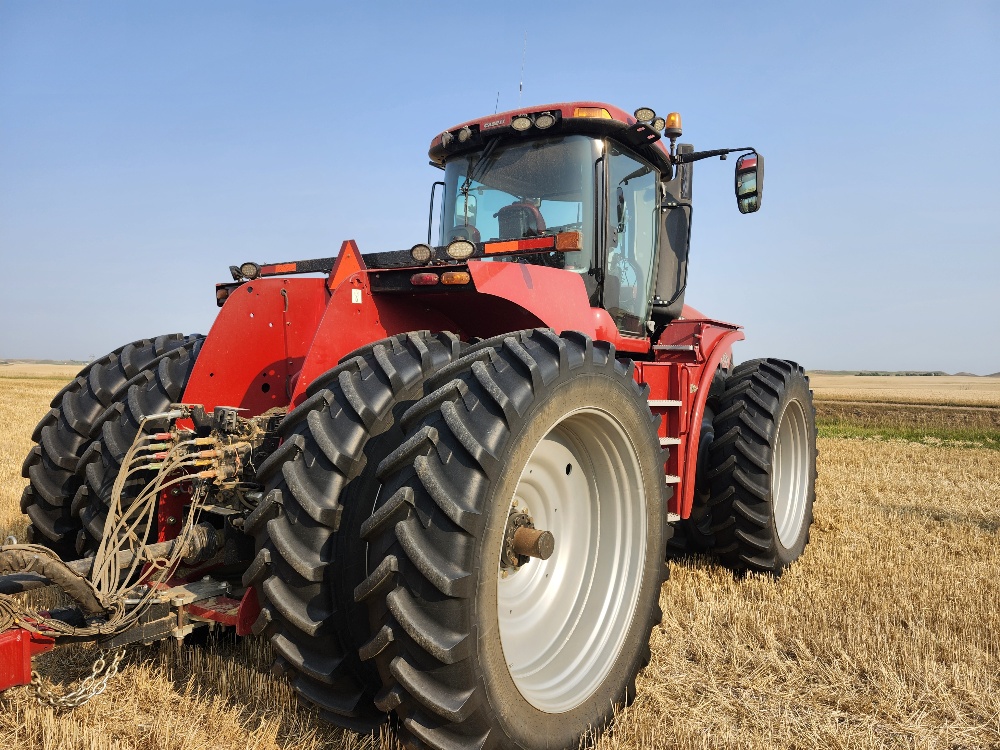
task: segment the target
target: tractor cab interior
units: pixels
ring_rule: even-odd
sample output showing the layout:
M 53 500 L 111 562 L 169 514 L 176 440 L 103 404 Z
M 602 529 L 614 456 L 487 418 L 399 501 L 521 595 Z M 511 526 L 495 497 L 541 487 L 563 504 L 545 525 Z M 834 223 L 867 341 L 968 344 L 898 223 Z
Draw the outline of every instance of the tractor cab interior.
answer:
M 581 232 L 581 251 L 539 256 L 528 259 L 502 256 L 498 260 L 518 260 L 556 266 L 585 275 L 591 271 L 595 241 L 595 163 L 601 148 L 600 142 L 584 136 L 572 135 L 538 140 L 502 142 L 489 151 L 465 154 L 450 160 L 445 169 L 440 244 L 444 245 L 457 238 L 480 242 L 528 238 L 568 231 Z
M 445 168 L 440 240 L 441 246 L 459 238 L 477 242 L 522 239 L 573 231 L 581 234 L 580 251 L 522 256 L 499 256 L 491 259 L 553 266 L 581 275 L 592 304 L 608 310 L 621 332 L 639 336 L 648 333 L 659 231 L 659 171 L 613 141 L 581 135 L 567 135 L 540 139 L 501 141 L 478 152 L 463 154 L 449 160 Z

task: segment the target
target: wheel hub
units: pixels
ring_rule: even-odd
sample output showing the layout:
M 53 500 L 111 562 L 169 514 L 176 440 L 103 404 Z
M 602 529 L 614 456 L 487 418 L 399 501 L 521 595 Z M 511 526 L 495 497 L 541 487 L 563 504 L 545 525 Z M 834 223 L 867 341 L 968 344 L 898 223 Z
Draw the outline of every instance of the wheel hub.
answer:
M 512 508 L 507 521 L 501 555 L 501 568 L 517 570 L 534 558 L 545 560 L 549 558 L 554 550 L 554 537 L 551 532 L 535 529 L 532 517 L 525 511 Z
M 625 430 L 614 416 L 599 408 L 585 406 L 566 415 L 537 443 L 523 468 L 509 506 L 506 529 L 498 549 L 497 618 L 504 656 L 511 679 L 523 697 L 537 709 L 547 713 L 562 713 L 580 705 L 600 686 L 616 662 L 634 614 L 646 556 L 646 509 L 638 456 Z M 547 560 L 543 554 L 550 543 L 553 550 Z

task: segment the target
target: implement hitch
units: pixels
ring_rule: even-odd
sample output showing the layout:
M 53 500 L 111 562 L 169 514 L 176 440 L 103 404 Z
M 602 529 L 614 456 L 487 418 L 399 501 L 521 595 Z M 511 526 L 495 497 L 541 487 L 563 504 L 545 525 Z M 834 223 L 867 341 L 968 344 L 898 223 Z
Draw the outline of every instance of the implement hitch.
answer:
M 170 578 L 137 587 L 132 593 L 136 604 L 143 603 L 143 610 L 130 625 L 108 637 L 95 637 L 102 647 L 108 649 L 135 642 L 148 642 L 172 636 L 182 638 L 196 627 L 214 624 L 236 626 L 240 617 L 241 599 L 231 598 L 228 583 L 206 576 L 193 584 Z M 33 656 L 52 650 L 57 643 L 96 639 L 87 630 L 88 623 L 96 621 L 105 613 L 93 597 L 83 594 L 78 608 L 36 612 L 34 617 L 23 619 L 11 614 L 8 603 L 0 602 L 0 617 L 12 620 L 9 628 L 0 633 L 0 691 L 29 683 L 32 677 L 31 660 Z M 90 557 L 68 563 L 24 549 L 30 545 L 0 545 L 0 572 L 10 570 L 11 563 L 32 569 L 0 575 L 0 595 L 12 595 L 54 585 L 76 598 L 80 591 L 87 591 L 85 580 L 92 573 L 95 557 Z M 186 540 L 174 540 L 147 546 L 144 554 L 164 559 L 178 553 L 183 560 L 210 557 L 224 544 L 222 534 L 208 523 L 196 525 L 195 532 Z M 135 554 L 123 550 L 117 560 L 119 570 L 128 570 L 135 561 Z M 254 617 L 258 608 L 255 598 L 248 597 L 250 612 L 243 618 Z
M 229 626 L 246 636 L 261 610 L 252 589 L 246 589 L 232 570 L 243 571 L 253 554 L 253 543 L 241 530 L 246 515 L 254 510 L 260 495 L 253 468 L 276 446 L 274 432 L 280 413 L 245 419 L 235 409 L 220 407 L 208 415 L 200 406 L 172 405 L 170 411 L 146 417 L 125 457 L 113 491 L 103 535 L 95 555 L 71 562 L 62 561 L 51 549 L 30 543 L 0 545 L 0 690 L 31 682 L 41 698 L 45 692 L 32 678 L 31 658 L 61 643 L 94 641 L 104 649 L 117 649 L 134 642 L 150 643 L 168 637 L 181 639 L 197 627 Z M 73 599 L 75 607 L 49 611 L 32 610 L 19 595 L 53 585 Z M 115 674 L 120 655 L 106 662 Z M 57 705 L 79 706 L 78 696 Z M 164 523 L 164 503 L 168 503 L 169 523 Z M 49 702 L 61 699 L 48 693 Z

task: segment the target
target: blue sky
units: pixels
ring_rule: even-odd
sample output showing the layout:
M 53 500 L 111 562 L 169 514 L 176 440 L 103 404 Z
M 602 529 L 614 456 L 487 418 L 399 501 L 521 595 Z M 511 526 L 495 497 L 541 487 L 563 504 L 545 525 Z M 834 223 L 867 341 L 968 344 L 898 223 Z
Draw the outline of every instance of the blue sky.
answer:
M 747 326 L 736 357 L 784 356 L 816 369 L 931 369 L 1000 372 L 1000 162 L 992 145 L 1000 133 L 1000 5 L 995 2 L 916 3 L 658 3 L 446 3 L 176 2 L 64 3 L 0 0 L 0 249 L 5 279 L 0 301 L 0 357 L 87 359 L 134 339 L 172 331 L 207 332 L 215 315 L 213 283 L 227 279 L 229 264 L 328 256 L 350 237 L 366 252 L 405 248 L 425 237 L 429 186 L 439 173 L 426 164 L 429 139 L 451 124 L 494 111 L 516 107 L 524 32 L 528 31 L 523 104 L 583 99 L 683 113 L 686 140 L 701 148 L 754 145 L 767 157 L 767 180 L 761 213 L 742 217 L 732 195 L 732 161 L 698 163 L 688 302 L 706 313 Z

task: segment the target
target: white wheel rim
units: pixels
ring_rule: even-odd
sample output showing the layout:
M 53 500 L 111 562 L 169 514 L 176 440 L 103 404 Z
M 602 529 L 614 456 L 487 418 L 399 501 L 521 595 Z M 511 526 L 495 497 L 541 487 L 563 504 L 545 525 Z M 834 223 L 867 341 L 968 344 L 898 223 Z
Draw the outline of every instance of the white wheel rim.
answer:
M 802 405 L 797 401 L 789 401 L 780 418 L 775 444 L 771 486 L 774 521 L 779 541 L 786 549 L 791 548 L 799 538 L 806 511 L 808 492 L 808 446 L 806 421 Z
M 636 611 L 646 554 L 646 501 L 637 452 L 619 422 L 604 410 L 585 408 L 564 416 L 536 446 L 522 471 L 510 506 L 530 513 L 536 528 L 551 531 L 555 540 L 554 553 L 546 560 L 532 559 L 518 570 L 498 571 L 497 597 L 500 640 L 511 679 L 524 698 L 536 708 L 547 713 L 561 713 L 579 706 L 598 689 L 617 660 Z

